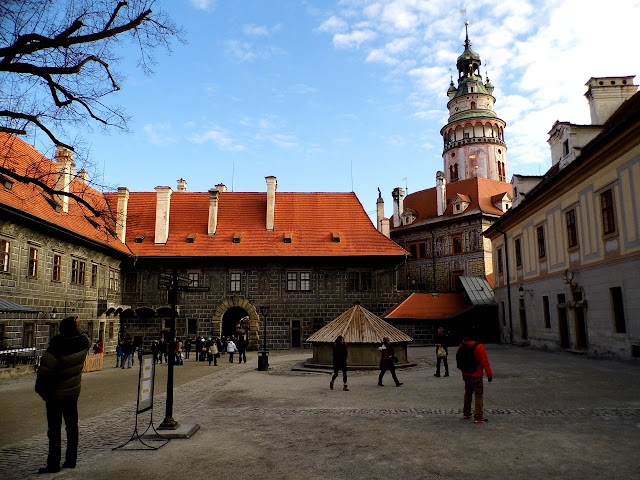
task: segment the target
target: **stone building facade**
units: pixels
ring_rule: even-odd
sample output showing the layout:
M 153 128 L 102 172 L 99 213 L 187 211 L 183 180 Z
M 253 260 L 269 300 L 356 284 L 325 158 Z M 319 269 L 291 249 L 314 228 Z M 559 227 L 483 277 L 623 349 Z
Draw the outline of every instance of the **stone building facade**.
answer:
M 105 220 L 88 212 L 71 197 L 61 198 L 48 194 L 41 187 L 13 181 L 3 175 L 0 190 L 0 297 L 31 310 L 20 311 L 0 311 L 0 345 L 5 349 L 33 347 L 39 350 L 46 348 L 51 337 L 57 333 L 60 320 L 66 316 L 79 315 L 81 323 L 93 341 L 102 340 L 107 351 L 114 351 L 120 323 L 116 311 L 122 311 L 120 285 L 121 261 L 131 255 L 126 248 L 110 231 L 111 227 Z M 0 134 L 0 161 L 19 172 L 34 171 L 41 173 L 40 180 L 53 187 L 62 185 L 62 190 L 86 199 L 98 209 L 107 212 L 106 204 L 96 191 L 87 186 L 83 172 L 75 173 L 71 153 L 60 148 L 53 163 L 17 137 Z

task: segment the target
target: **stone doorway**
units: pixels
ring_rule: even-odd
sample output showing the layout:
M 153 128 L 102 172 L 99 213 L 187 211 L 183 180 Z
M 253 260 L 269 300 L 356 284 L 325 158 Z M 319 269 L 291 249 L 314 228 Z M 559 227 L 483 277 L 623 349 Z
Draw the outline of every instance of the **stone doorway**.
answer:
M 247 312 L 244 308 L 235 306 L 228 309 L 224 314 L 222 320 L 222 330 L 221 332 L 223 337 L 237 337 L 241 334 L 245 334 L 245 324 L 248 328 L 248 322 L 249 316 Z

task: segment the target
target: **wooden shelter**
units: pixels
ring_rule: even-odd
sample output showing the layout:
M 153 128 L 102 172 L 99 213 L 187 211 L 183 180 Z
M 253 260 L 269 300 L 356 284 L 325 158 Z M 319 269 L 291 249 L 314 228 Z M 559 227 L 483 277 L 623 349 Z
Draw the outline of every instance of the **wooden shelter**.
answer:
M 333 345 L 337 337 L 342 335 L 348 346 L 348 368 L 378 368 L 380 360 L 380 353 L 378 348 L 382 343 L 384 337 L 388 337 L 395 350 L 395 354 L 398 358 L 398 366 L 404 366 L 408 365 L 407 354 L 407 343 L 414 341 L 411 337 L 386 322 L 364 308 L 357 301 L 351 308 L 310 336 L 307 341 L 313 344 L 313 357 L 307 364 L 308 366 L 323 367 L 331 367 L 333 363 Z

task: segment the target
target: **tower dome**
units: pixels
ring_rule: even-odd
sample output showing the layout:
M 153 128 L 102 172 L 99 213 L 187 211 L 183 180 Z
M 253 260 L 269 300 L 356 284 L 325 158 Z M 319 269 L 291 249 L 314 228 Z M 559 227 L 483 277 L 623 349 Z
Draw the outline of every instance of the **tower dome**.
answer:
M 469 22 L 465 22 L 465 34 L 464 50 L 457 60 L 458 78 L 456 87 L 452 80 L 447 91 L 449 116 L 448 123 L 441 130 L 444 144 L 443 155 L 445 176 L 448 183 L 473 177 L 480 177 L 498 181 L 506 181 L 507 176 L 506 161 L 506 145 L 504 141 L 504 132 L 505 122 L 498 118 L 494 110 L 495 99 L 493 95 L 494 87 L 488 78 L 483 82 L 480 72 L 481 61 L 480 55 L 472 50 L 468 32 Z

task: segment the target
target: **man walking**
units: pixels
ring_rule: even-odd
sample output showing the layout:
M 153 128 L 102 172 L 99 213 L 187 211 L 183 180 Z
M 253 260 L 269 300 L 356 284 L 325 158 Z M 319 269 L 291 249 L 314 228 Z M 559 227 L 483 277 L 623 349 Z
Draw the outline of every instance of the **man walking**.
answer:
M 481 424 L 489 420 L 483 417 L 483 371 L 487 373 L 488 383 L 492 381 L 492 372 L 484 346 L 469 336 L 464 338 L 464 342 L 460 345 L 456 356 L 457 366 L 462 372 L 465 388 L 463 410 L 463 418 L 467 419 L 471 418 L 471 403 L 472 397 L 475 393 L 474 414 L 474 423 Z
M 78 416 L 77 403 L 81 388 L 81 379 L 84 363 L 90 344 L 88 337 L 81 332 L 77 323 L 78 316 L 64 318 L 59 325 L 60 333 L 51 339 L 49 347 L 43 355 L 37 373 L 35 389 L 46 403 L 48 427 L 49 449 L 46 467 L 40 468 L 38 473 L 54 473 L 60 471 L 61 449 L 61 425 L 64 417 L 67 439 L 67 446 L 65 460 L 62 468 L 75 468 L 77 459 L 78 441 Z

